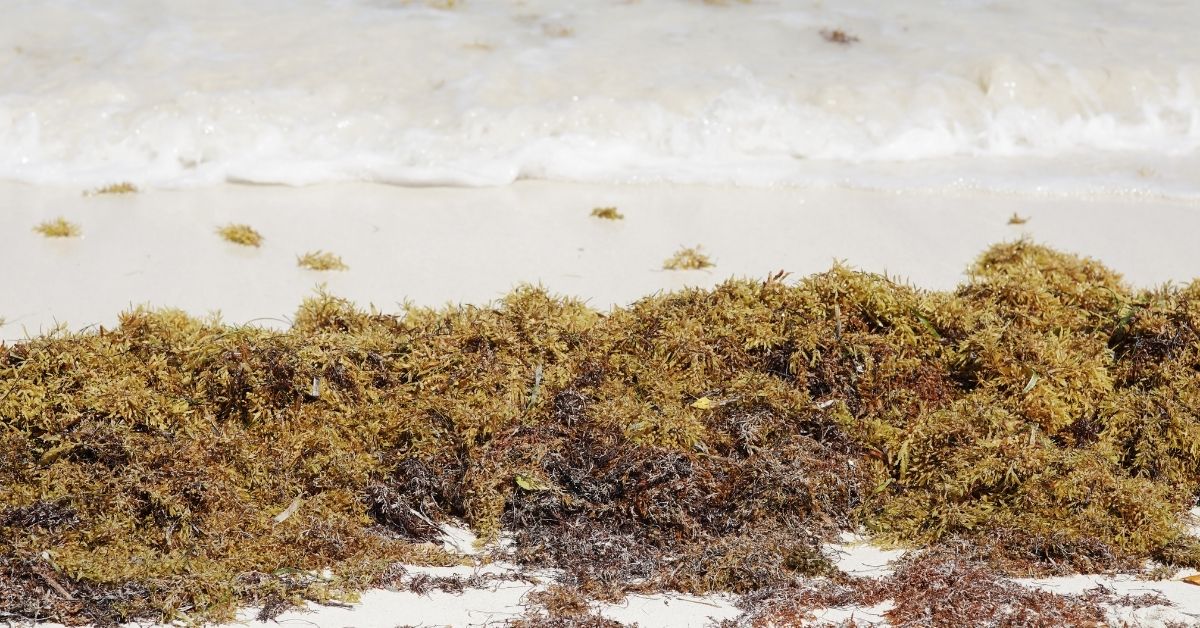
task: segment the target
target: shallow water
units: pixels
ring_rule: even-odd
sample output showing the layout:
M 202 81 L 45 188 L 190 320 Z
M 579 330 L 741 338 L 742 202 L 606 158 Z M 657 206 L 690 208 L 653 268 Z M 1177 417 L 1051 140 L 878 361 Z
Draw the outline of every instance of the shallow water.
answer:
M 216 0 L 200 3 L 183 0 L 10 0 L 0 31 L 0 180 L 90 187 L 125 180 L 150 187 L 185 187 L 231 181 L 296 184 L 354 179 L 411 185 L 496 185 L 524 178 L 582 181 L 832 185 L 889 189 L 962 187 L 1014 192 L 1200 197 L 1200 13 L 1191 1 L 1006 2 L 981 0 L 824 2 L 781 0 L 459 0 L 448 10 L 415 0 Z M 839 45 L 821 35 L 838 28 L 859 41 Z

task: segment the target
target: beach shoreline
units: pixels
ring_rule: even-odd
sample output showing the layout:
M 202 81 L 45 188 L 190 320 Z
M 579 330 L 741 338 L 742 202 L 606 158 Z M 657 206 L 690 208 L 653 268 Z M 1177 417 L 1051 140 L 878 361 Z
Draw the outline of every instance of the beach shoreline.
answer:
M 1060 250 L 1097 258 L 1139 288 L 1200 277 L 1200 255 L 1192 235 L 1200 230 L 1200 201 L 1135 198 L 1077 198 L 1001 195 L 963 191 L 893 193 L 835 188 L 751 188 L 668 185 L 599 185 L 527 181 L 499 188 L 410 188 L 364 183 L 329 184 L 300 188 L 246 185 L 86 196 L 79 189 L 0 184 L 0 230 L 8 235 L 0 263 L 12 270 L 0 295 L 0 338 L 10 341 L 52 330 L 59 323 L 72 330 L 115 323 L 118 313 L 138 305 L 179 308 L 195 316 L 220 311 L 225 322 L 285 328 L 299 302 L 322 285 L 333 294 L 391 313 L 407 301 L 424 307 L 455 303 L 486 304 L 521 283 L 540 284 L 551 292 L 580 298 L 601 311 L 657 292 L 715 285 L 731 277 L 765 277 L 782 269 L 797 278 L 826 270 L 839 260 L 853 268 L 885 274 L 924 289 L 950 290 L 964 279 L 963 269 L 989 245 L 1024 237 Z M 680 248 L 697 246 L 716 262 L 713 268 L 694 271 L 664 271 L 661 264 Z M 248 224 L 265 236 L 261 248 L 223 242 L 215 230 L 228 223 Z M 297 267 L 297 256 L 319 250 L 341 255 L 349 270 L 317 272 Z M 61 216 L 81 227 L 79 238 L 44 238 L 33 226 Z M 589 215 L 596 207 L 617 207 L 624 220 L 602 220 Z M 1026 223 L 1009 224 L 1014 214 Z
M 131 306 L 178 307 L 195 316 L 221 309 L 225 322 L 285 329 L 296 306 L 318 289 L 385 312 L 397 311 L 404 301 L 435 307 L 450 302 L 486 304 L 520 283 L 540 284 L 552 292 L 580 297 L 599 311 L 659 292 L 715 285 L 730 277 L 765 278 L 783 269 L 795 279 L 827 269 L 839 259 L 852 268 L 881 273 L 928 290 L 949 290 L 965 279 L 963 271 L 989 244 L 1021 238 L 1095 258 L 1140 288 L 1200 276 L 1200 254 L 1190 240 L 1200 222 L 1200 203 L 1144 199 L 1017 197 L 958 192 L 905 194 L 838 189 L 754 189 L 688 186 L 608 186 L 528 182 L 504 188 L 417 189 L 355 183 L 297 188 L 233 185 L 207 189 L 86 196 L 75 190 L 4 185 L 0 223 L 11 236 L 0 263 L 19 269 L 2 295 L 0 338 L 11 341 L 49 331 L 58 320 L 71 330 L 116 323 L 117 313 Z M 442 590 L 428 597 L 410 592 L 368 591 L 355 609 L 337 606 L 291 611 L 279 619 L 329 625 L 381 623 L 406 614 L 463 626 L 503 620 L 530 606 L 526 596 L 538 586 L 503 585 L 454 597 Z M 1115 608 L 1112 621 L 1140 621 L 1152 626 L 1200 612 L 1188 599 L 1188 585 L 1174 581 L 1155 583 L 1117 577 L 1077 576 L 1024 582 L 1027 586 L 1066 591 L 1101 585 L 1122 590 L 1161 590 L 1177 607 Z M 710 616 L 733 617 L 738 613 L 729 598 L 693 601 L 691 615 L 677 611 L 668 592 L 595 608 L 604 617 L 678 626 L 703 626 Z M 885 562 L 895 557 L 861 539 L 837 548 L 841 571 L 859 576 L 845 565 L 864 564 L 876 575 L 890 573 Z M 712 257 L 717 266 L 699 271 L 665 271 L 661 263 L 681 247 L 698 245 Z M 318 273 L 296 267 L 296 256 L 316 249 L 342 256 L 349 270 Z M 260 249 L 222 241 L 215 231 L 228 223 L 246 223 L 265 236 Z M 823 622 L 882 619 L 887 607 L 832 609 L 816 616 Z M 32 226 L 60 216 L 81 227 L 81 238 L 43 238 Z M 601 220 L 590 215 L 595 207 L 618 207 L 623 220 Z M 256 611 L 238 613 L 248 624 Z
M 554 628 L 983 625 L 1200 626 L 1200 45 L 1200 13 L 1177 1 L 1074 3 L 694 0 L 640 1 L 277 0 L 117 2 L 11 3 L 0 39 L 0 349 L 0 626 L 294 625 Z

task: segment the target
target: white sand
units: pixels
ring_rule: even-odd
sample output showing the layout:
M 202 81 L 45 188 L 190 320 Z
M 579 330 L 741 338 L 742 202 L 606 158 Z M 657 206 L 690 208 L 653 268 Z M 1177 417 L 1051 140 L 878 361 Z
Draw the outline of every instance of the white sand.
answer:
M 732 596 L 714 595 L 703 597 L 668 593 L 655 595 L 629 595 L 624 602 L 617 604 L 603 604 L 598 607 L 599 614 L 606 618 L 626 624 L 636 624 L 645 628 L 659 627 L 666 628 L 701 628 L 723 620 L 737 617 L 742 613 L 734 605 L 735 600 Z
M 1130 595 L 1135 597 L 1145 594 L 1158 593 L 1170 602 L 1170 606 L 1156 605 L 1138 609 L 1122 606 L 1107 607 L 1111 624 L 1146 627 L 1161 626 L 1169 622 L 1181 622 L 1185 625 L 1200 625 L 1200 587 L 1180 581 L 1180 578 L 1196 574 L 1196 570 L 1183 570 L 1170 579 L 1162 581 L 1147 581 L 1124 575 L 1107 576 L 1103 575 L 1081 575 L 1055 578 L 1018 580 L 1021 584 L 1061 594 L 1077 594 L 1099 586 L 1110 589 L 1118 596 Z
M 892 562 L 904 556 L 906 550 L 898 549 L 884 549 L 871 544 L 866 537 L 843 532 L 840 543 L 824 545 L 825 554 L 830 556 L 834 565 L 842 572 L 855 577 L 882 578 L 893 574 Z
M 499 581 L 487 588 L 466 590 L 461 595 L 435 590 L 423 595 L 406 591 L 373 590 L 364 593 L 359 604 L 349 607 L 308 605 L 306 609 L 285 612 L 276 618 L 273 625 L 254 621 L 258 609 L 247 609 L 239 614 L 239 622 L 218 628 L 231 628 L 254 625 L 309 626 L 327 628 L 354 626 L 360 628 L 408 625 L 429 627 L 502 625 L 505 621 L 517 618 L 524 612 L 524 602 L 527 595 L 536 589 L 536 585 L 518 581 Z M 468 577 L 474 573 L 501 574 L 512 572 L 511 568 L 501 566 L 490 568 L 410 568 L 412 574 L 422 573 L 437 577 L 455 576 Z
M 527 595 L 545 587 L 516 581 L 500 581 L 488 588 L 467 590 L 460 594 L 432 591 L 423 595 L 402 591 L 375 590 L 364 593 L 359 604 L 348 607 L 310 605 L 305 609 L 285 612 L 273 622 L 281 626 L 354 627 L 362 628 L 407 625 L 426 627 L 455 627 L 502 626 L 504 622 L 518 618 L 524 613 Z M 701 597 L 677 594 L 652 595 L 631 595 L 623 603 L 597 604 L 596 611 L 604 617 L 628 624 L 636 623 L 645 628 L 702 628 L 716 621 L 737 617 L 740 613 L 729 596 Z M 258 609 L 247 609 L 239 614 L 239 621 L 215 628 L 235 628 L 264 624 L 253 621 Z M 432 576 L 470 576 L 470 570 L 455 569 L 424 569 Z M 484 573 L 504 573 L 502 569 L 480 569 Z
M 1200 276 L 1200 255 L 1193 238 L 1200 230 L 1200 201 L 1037 198 L 971 194 L 900 194 L 839 190 L 705 188 L 696 186 L 605 186 L 524 182 L 509 187 L 484 189 L 412 188 L 351 184 L 296 188 L 231 185 L 204 189 L 86 197 L 79 190 L 0 184 L 0 266 L 7 271 L 0 297 L 0 339 L 15 339 L 51 328 L 57 320 L 75 329 L 97 324 L 113 325 L 117 313 L 135 304 L 179 307 L 196 315 L 219 310 L 228 322 L 283 326 L 301 300 L 323 282 L 335 294 L 391 312 L 407 299 L 426 306 L 454 302 L 485 303 L 521 282 L 539 282 L 553 291 L 581 297 L 600 308 L 686 285 L 711 285 L 731 276 L 762 277 L 781 268 L 800 275 L 826 270 L 836 258 L 866 270 L 892 273 L 927 288 L 949 289 L 961 281 L 964 268 L 989 244 L 1025 235 L 1063 249 L 1095 256 L 1143 286 Z M 708 271 L 667 272 L 660 266 L 678 247 L 700 245 L 718 264 Z M 224 243 L 213 231 L 225 222 L 248 222 L 267 238 L 260 250 Z M 318 248 L 341 254 L 350 271 L 318 273 L 296 267 L 296 255 Z M 61 215 L 83 227 L 81 239 L 49 240 L 31 230 L 35 224 Z M 592 207 L 616 205 L 627 219 L 614 223 L 589 217 Z M 1014 211 L 1030 219 L 1021 227 L 1005 224 Z

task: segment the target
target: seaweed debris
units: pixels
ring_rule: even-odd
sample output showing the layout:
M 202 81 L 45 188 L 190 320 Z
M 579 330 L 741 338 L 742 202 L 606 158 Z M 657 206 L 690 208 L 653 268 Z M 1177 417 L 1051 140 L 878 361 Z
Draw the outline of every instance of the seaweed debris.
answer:
M 57 238 L 78 237 L 82 232 L 79 226 L 74 223 L 67 221 L 65 218 L 59 217 L 52 220 L 43 222 L 34 227 L 34 230 L 46 237 Z
M 343 271 L 349 268 L 338 255 L 328 252 L 317 250 L 319 251 L 309 252 L 297 257 L 297 262 L 300 267 L 317 271 Z
M 257 231 L 248 225 L 242 224 L 229 224 L 221 227 L 217 230 L 218 235 L 228 242 L 244 246 L 257 247 L 261 246 L 264 237 Z
M 1015 212 L 1008 218 L 1007 225 L 1021 225 L 1027 223 L 1030 219 L 1027 217 L 1021 216 Z
M 861 41 L 858 37 L 850 34 L 841 29 L 822 29 L 820 32 L 821 37 L 828 42 L 841 45 L 849 45 Z
M 815 624 L 815 611 L 833 608 L 889 606 L 885 616 L 889 625 L 899 628 L 917 628 L 927 626 L 1064 626 L 1093 627 L 1107 624 L 1105 607 L 1119 606 L 1134 608 L 1171 604 L 1160 594 L 1120 595 L 1100 585 L 1078 594 L 1061 594 L 1022 585 L 997 574 L 973 548 L 964 543 L 948 543 L 904 558 L 894 574 L 882 579 L 841 577 L 758 591 L 742 598 L 740 605 L 744 612 L 742 616 L 722 623 L 719 628 L 751 628 Z
M 229 619 L 237 605 L 271 606 L 272 613 L 301 601 L 351 600 L 356 591 L 400 578 L 396 563 L 450 564 L 460 560 L 431 544 L 435 522 L 463 519 L 484 539 L 511 534 L 511 561 L 562 570 L 561 586 L 539 601 L 546 611 L 528 625 L 605 625 L 574 598 L 613 599 L 637 591 L 734 592 L 784 613 L 813 580 L 843 587 L 846 599 L 893 599 L 893 624 L 919 624 L 927 616 L 972 624 L 981 612 L 1004 612 L 1014 622 L 1087 623 L 1099 601 L 1021 593 L 1001 577 L 1139 568 L 1149 559 L 1174 566 L 1200 566 L 1200 541 L 1187 535 L 1183 519 L 1200 491 L 1200 283 L 1132 292 L 1113 271 L 1093 262 L 1019 240 L 988 249 L 954 292 L 926 292 L 841 267 L 788 284 L 779 276 L 653 296 L 605 314 L 534 288 L 521 287 L 490 307 L 409 308 L 395 316 L 363 311 L 327 293 L 305 300 L 288 332 L 229 326 L 170 310 L 126 312 L 116 329 L 46 335 L 0 349 L 0 619 L 42 618 L 72 624 Z M 820 543 L 863 528 L 884 542 L 921 549 L 896 579 L 874 584 L 846 580 L 822 553 Z M 1012 606 L 975 608 L 1001 594 L 1016 600 Z M 458 584 L 408 581 L 423 588 Z
M 624 215 L 618 211 L 616 207 L 598 207 L 593 209 L 590 215 L 597 218 L 608 220 L 624 220 Z
M 626 628 L 626 624 L 602 617 L 593 607 L 589 598 L 577 589 L 559 585 L 553 585 L 546 589 L 532 592 L 528 596 L 527 603 L 532 606 L 522 617 L 508 623 L 509 628 Z
M 710 258 L 700 250 L 700 247 L 685 247 L 676 252 L 672 257 L 663 262 L 663 270 L 695 270 L 708 268 L 714 266 Z
M 129 182 L 121 182 L 104 186 L 84 193 L 85 196 L 100 195 L 123 194 L 128 194 L 137 193 L 139 190 L 135 185 Z

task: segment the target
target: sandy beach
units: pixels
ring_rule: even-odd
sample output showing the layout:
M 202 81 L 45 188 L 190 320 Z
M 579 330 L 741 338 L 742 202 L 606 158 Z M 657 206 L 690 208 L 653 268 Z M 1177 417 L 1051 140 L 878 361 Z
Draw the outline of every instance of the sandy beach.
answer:
M 394 313 L 405 300 L 424 307 L 453 303 L 487 304 L 521 282 L 541 285 L 555 293 L 577 297 L 600 309 L 686 286 L 710 287 L 730 277 L 760 278 L 782 269 L 798 277 L 826 270 L 838 259 L 853 268 L 890 275 L 924 289 L 951 289 L 963 280 L 963 271 L 988 245 L 1022 238 L 1100 260 L 1139 288 L 1200 277 L 1200 253 L 1193 240 L 1200 227 L 1200 201 L 1100 197 L 1092 198 L 991 194 L 960 191 L 894 193 L 828 188 L 752 188 L 663 185 L 619 186 L 529 181 L 499 188 L 409 188 L 368 184 L 334 184 L 306 187 L 227 185 L 202 189 L 85 196 L 80 189 L 4 184 L 0 187 L 0 229 L 7 235 L 0 262 L 12 271 L 0 296 L 0 338 L 15 340 L 63 325 L 72 330 L 113 323 L 118 313 L 138 304 L 179 308 L 196 316 L 219 310 L 225 322 L 285 328 L 297 305 L 320 285 L 363 306 Z M 665 272 L 661 264 L 681 247 L 699 245 L 715 262 L 713 269 Z M 345 272 L 314 272 L 297 267 L 296 257 L 314 249 L 337 253 L 350 268 Z M 229 223 L 246 223 L 266 238 L 259 249 L 223 242 L 215 229 Z M 32 228 L 58 216 L 80 225 L 82 238 L 46 239 Z M 593 207 L 617 206 L 626 219 L 610 222 L 589 216 Z M 1014 213 L 1028 222 L 1008 224 Z
M 1192 237 L 1200 228 L 1200 203 L 1174 200 L 1011 196 L 965 192 L 891 193 L 837 189 L 757 189 L 686 186 L 623 186 L 522 182 L 511 186 L 485 189 L 405 188 L 366 184 L 325 185 L 307 188 L 231 185 L 195 190 L 88 196 L 77 190 L 7 184 L 0 194 L 0 228 L 9 235 L 0 262 L 13 271 L 0 298 L 0 336 L 12 342 L 62 325 L 71 330 L 114 325 L 117 313 L 134 305 L 177 307 L 197 316 L 218 310 L 229 323 L 286 328 L 297 304 L 319 288 L 388 313 L 406 302 L 430 307 L 448 303 L 485 304 L 521 282 L 538 284 L 603 309 L 658 292 L 691 286 L 710 287 L 730 277 L 764 277 L 780 269 L 802 276 L 827 269 L 837 260 L 861 270 L 887 274 L 926 289 L 949 290 L 963 280 L 962 270 L 989 244 L 1023 238 L 1103 260 L 1140 288 L 1200 276 L 1200 253 Z M 517 618 L 540 585 L 505 582 L 461 594 L 370 591 L 353 607 L 320 607 L 288 612 L 276 621 L 326 626 L 407 624 L 480 627 Z M 692 598 L 662 593 L 594 607 L 602 617 L 647 626 L 688 628 L 739 615 L 731 597 Z M 1112 608 L 1111 621 L 1155 625 L 1195 618 L 1200 609 L 1190 584 L 1079 576 L 1028 581 L 1028 585 L 1071 594 L 1099 585 L 1128 592 L 1162 591 L 1175 607 Z M 858 541 L 826 549 L 845 573 L 871 578 L 890 574 L 888 562 L 901 555 Z M 887 606 L 832 608 L 814 614 L 815 621 L 831 624 L 885 622 Z M 662 261 L 683 245 L 698 245 L 717 262 L 714 268 L 698 271 L 664 271 Z M 316 272 L 297 268 L 296 255 L 319 248 L 342 255 L 348 271 Z M 223 242 L 214 231 L 224 223 L 248 223 L 265 236 L 260 249 Z M 32 225 L 61 215 L 80 226 L 83 237 L 55 240 L 34 233 Z M 625 220 L 605 221 L 590 216 L 591 208 L 617 206 Z M 511 566 L 427 570 L 434 575 L 465 575 Z M 239 625 L 252 624 L 256 609 L 246 609 Z M 1009 224 L 1014 214 L 1026 222 Z
M 578 628 L 789 628 L 793 626 L 1200 626 L 1200 45 L 1200 11 L 1178 0 L 1024 3 L 1000 0 L 806 2 L 799 0 L 119 0 L 15 1 L 0 22 L 0 489 L 0 625 L 147 625 Z

